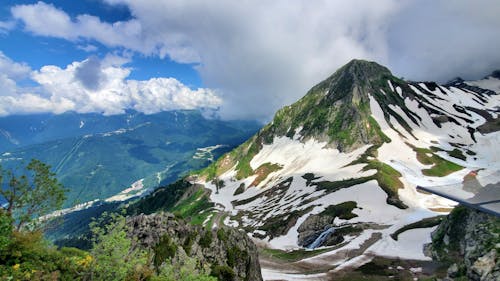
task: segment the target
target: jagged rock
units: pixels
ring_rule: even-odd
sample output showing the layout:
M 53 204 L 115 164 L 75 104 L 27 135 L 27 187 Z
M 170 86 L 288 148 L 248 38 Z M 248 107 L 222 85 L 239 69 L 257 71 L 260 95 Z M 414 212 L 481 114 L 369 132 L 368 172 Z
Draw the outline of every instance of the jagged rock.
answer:
M 298 239 L 298 244 L 301 246 L 306 246 L 314 242 L 319 235 L 325 230 L 334 226 L 333 222 L 336 217 L 316 215 L 311 215 L 301 224 L 297 230 L 299 234 Z
M 470 280 L 487 281 L 500 279 L 500 264 L 498 261 L 498 250 L 500 247 L 500 218 L 481 212 L 460 206 L 453 210 L 447 218 L 443 220 L 436 230 L 432 234 L 432 240 L 431 253 L 433 258 L 439 261 L 454 263 L 448 270 L 448 277 L 454 278 L 464 276 Z
M 346 220 L 358 216 L 351 211 L 357 206 L 355 202 L 349 201 L 335 205 L 329 206 L 321 213 L 309 216 L 298 228 L 298 246 L 308 246 L 312 243 L 323 233 L 333 227 L 337 227 L 334 221 L 337 217 Z M 324 239 L 320 246 L 326 246 L 335 245 L 343 241 L 343 234 L 350 232 L 356 228 L 349 226 L 345 226 L 343 231 L 336 230 L 328 234 L 326 237 L 321 237 Z M 345 229 L 349 229 L 350 231 L 345 231 Z
M 187 256 L 196 258 L 200 265 L 206 268 L 211 268 L 213 272 L 222 268 L 225 270 L 231 270 L 234 274 L 233 281 L 244 280 L 262 280 L 260 265 L 258 261 L 258 255 L 256 246 L 245 233 L 232 228 L 223 227 L 216 230 L 208 230 L 200 226 L 189 225 L 183 221 L 176 218 L 171 214 L 163 213 L 157 213 L 149 215 L 141 214 L 127 219 L 127 223 L 130 227 L 128 235 L 136 241 L 136 246 L 138 246 L 155 251 L 159 247 L 170 247 L 175 250 L 170 260 L 174 263 L 181 263 Z
M 478 258 L 473 264 L 471 268 L 472 273 L 478 276 L 480 280 L 487 280 L 495 268 L 497 260 L 496 253 L 494 249 L 490 251 L 490 252 L 483 256 Z
M 453 278 L 458 276 L 458 273 L 459 269 L 457 264 L 455 263 L 453 264 L 448 268 L 447 273 L 448 276 Z

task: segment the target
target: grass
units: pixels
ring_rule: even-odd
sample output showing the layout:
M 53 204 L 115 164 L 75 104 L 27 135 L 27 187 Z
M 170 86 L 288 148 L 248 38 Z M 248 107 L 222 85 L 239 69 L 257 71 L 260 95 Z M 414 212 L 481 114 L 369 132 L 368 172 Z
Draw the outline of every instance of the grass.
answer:
M 359 164 L 366 164 L 362 171 L 366 171 L 374 169 L 378 172 L 374 175 L 362 178 L 360 179 L 366 179 L 363 181 L 376 180 L 378 184 L 384 191 L 388 196 L 387 203 L 395 206 L 401 209 L 409 208 L 399 199 L 398 193 L 398 189 L 404 188 L 404 184 L 398 179 L 403 176 L 396 170 L 389 165 L 372 158 L 376 158 L 378 149 L 383 144 L 375 144 L 370 147 L 359 157 L 355 160 L 348 164 L 347 166 Z
M 422 173 L 427 176 L 438 177 L 443 177 L 460 170 L 464 168 L 463 167 L 459 165 L 449 161 L 442 159 L 445 161 L 440 162 L 432 167 L 431 169 L 426 169 L 422 170 Z
M 362 169 L 365 171 L 373 169 L 377 170 L 377 173 L 369 178 L 374 179 L 378 182 L 378 184 L 382 189 L 388 196 L 387 203 L 395 206 L 401 209 L 409 208 L 399 199 L 398 193 L 398 189 L 405 188 L 403 184 L 399 179 L 402 175 L 396 170 L 390 166 L 386 164 L 376 160 L 369 160 L 367 165 Z
M 178 203 L 178 204 L 169 210 L 179 216 L 185 219 L 189 219 L 191 224 L 196 225 L 201 225 L 207 218 L 212 212 L 207 211 L 215 205 L 211 202 L 210 201 L 203 188 L 199 188 L 194 194 Z
M 346 188 L 372 180 L 376 180 L 380 186 L 388 196 L 387 203 L 395 206 L 401 209 L 409 208 L 399 199 L 398 193 L 398 189 L 405 187 L 399 179 L 402 175 L 396 170 L 390 166 L 377 160 L 369 160 L 369 157 L 376 157 L 377 150 L 381 145 L 373 145 L 360 157 L 347 165 L 363 164 L 367 164 L 362 171 L 366 171 L 374 169 L 378 171 L 375 175 L 364 177 L 331 182 L 327 181 L 318 182 L 316 185 L 318 190 L 324 189 L 331 193 L 343 188 Z
M 337 217 L 341 219 L 348 220 L 358 216 L 351 211 L 357 207 L 357 203 L 353 201 L 348 201 L 336 205 L 332 205 L 328 207 L 322 212 L 318 215 L 325 215 L 333 217 Z
M 251 167 L 250 162 L 253 158 L 259 151 L 260 150 L 256 143 L 251 142 L 247 150 L 238 161 L 238 163 L 236 167 L 237 172 L 236 177 L 238 179 L 242 179 L 251 176 L 254 172 L 252 168 Z
M 348 188 L 352 186 L 366 182 L 372 179 L 372 177 L 363 177 L 359 178 L 352 178 L 344 180 L 331 182 L 329 181 L 323 181 L 316 183 L 312 183 L 316 185 L 316 189 L 319 190 L 325 190 L 328 192 L 334 192 L 344 188 Z
M 466 161 L 467 158 L 466 157 L 462 152 L 462 151 L 456 148 L 451 151 L 447 151 L 448 155 L 455 158 L 465 161 Z
M 377 181 L 382 189 L 390 196 L 397 195 L 397 190 L 404 187 L 403 183 L 399 179 L 402 175 L 392 167 L 384 163 L 377 161 L 373 160 L 368 163 L 368 165 L 364 167 L 364 170 L 368 170 L 373 169 L 378 170 L 374 177 Z
M 344 146 L 351 146 L 355 142 L 355 138 L 353 135 L 355 125 L 353 118 L 355 111 L 351 110 L 346 104 L 342 104 L 335 113 L 335 117 L 333 119 L 328 125 L 328 135 L 331 140 L 337 141 Z M 329 120 L 325 117 L 324 119 L 321 115 L 314 119 L 316 123 L 324 123 L 324 120 Z
M 250 186 L 258 186 L 262 181 L 266 179 L 269 174 L 278 170 L 282 169 L 282 166 L 278 164 L 266 163 L 264 163 L 255 170 L 254 173 L 258 175 L 257 176 L 256 179 L 252 182 Z
M 360 156 L 355 160 L 345 166 L 349 166 L 359 164 L 368 164 L 368 163 L 373 160 L 369 160 L 370 156 L 372 158 L 376 158 L 378 153 L 377 149 L 381 147 L 381 144 L 378 144 L 370 146 L 361 156 Z
M 260 148 L 257 136 L 254 136 L 230 152 L 226 153 L 215 162 L 210 165 L 206 168 L 199 171 L 193 172 L 193 174 L 197 174 L 202 177 L 205 177 L 207 181 L 213 180 L 218 176 L 229 170 L 231 168 L 236 164 L 237 175 L 236 176 L 237 179 L 242 179 L 250 176 L 255 173 L 251 167 L 250 162 L 253 158 L 260 150 Z
M 375 119 L 371 116 L 369 116 L 368 119 L 368 123 L 370 127 L 369 133 L 372 135 L 376 135 L 383 141 L 381 142 L 390 143 L 391 141 L 391 140 L 388 136 L 383 133 L 379 125 Z
M 433 155 L 434 155 L 432 150 L 424 148 L 419 148 L 412 146 L 411 146 L 416 153 L 417 160 L 421 163 L 425 165 L 430 165 L 434 164 Z
M 420 228 L 429 228 L 437 225 L 441 223 L 441 222 L 445 216 L 437 216 L 429 218 L 425 218 L 419 221 L 406 225 L 403 227 L 397 230 L 393 233 L 390 235 L 393 239 L 397 241 L 398 239 L 399 234 L 400 234 L 408 230 Z
M 211 211 L 213 212 L 208 212 L 207 217 L 211 215 L 210 219 L 207 221 L 209 222 L 207 222 L 205 227 L 208 229 L 212 229 L 214 221 L 217 216 L 217 211 Z M 202 221 L 201 224 L 203 224 L 203 223 L 206 219 Z
M 331 250 L 330 248 L 325 248 L 313 250 L 309 250 L 301 249 L 297 250 L 287 251 L 275 249 L 264 248 L 260 250 L 260 253 L 274 259 L 276 259 L 287 262 L 293 262 L 308 258 L 327 252 Z
M 429 149 L 423 148 L 412 147 L 415 152 L 416 152 L 417 156 L 417 160 L 421 163 L 425 165 L 432 165 L 432 167 L 428 169 L 423 169 L 422 173 L 427 176 L 438 177 L 443 177 L 460 170 L 464 168 L 459 165 L 444 159 L 437 155 L 433 153 L 433 151 Z

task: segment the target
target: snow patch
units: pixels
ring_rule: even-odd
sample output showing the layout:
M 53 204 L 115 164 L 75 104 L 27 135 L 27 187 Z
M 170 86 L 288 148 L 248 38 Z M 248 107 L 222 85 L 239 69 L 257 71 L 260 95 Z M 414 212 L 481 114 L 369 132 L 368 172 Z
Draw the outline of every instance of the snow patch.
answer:
M 134 197 L 137 197 L 143 194 L 149 190 L 145 188 L 144 187 L 143 183 L 144 179 L 140 179 L 132 184 L 130 187 L 113 196 L 106 199 L 105 198 L 105 202 L 118 202 L 127 200 Z
M 390 238 L 382 239 L 369 248 L 366 252 L 368 254 L 373 254 L 381 256 L 386 256 L 404 259 L 423 260 L 432 260 L 431 258 L 424 255 L 423 249 L 423 245 L 427 244 L 431 242 L 431 232 L 435 230 L 437 226 L 430 228 L 421 228 L 408 230 L 400 234 L 397 241 Z
M 227 145 L 219 144 L 215 145 L 201 148 L 198 148 L 192 158 L 195 159 L 205 159 L 211 162 L 215 161 L 214 160 L 214 156 L 212 152 L 215 150 L 220 148 L 227 147 Z
M 465 81 L 465 83 L 470 85 L 473 86 L 477 86 L 477 87 L 493 91 L 498 94 L 500 94 L 500 80 L 496 78 L 492 77 L 486 77 L 488 78 L 476 81 Z M 498 99 L 499 103 L 496 104 L 500 104 L 500 99 L 499 101 Z

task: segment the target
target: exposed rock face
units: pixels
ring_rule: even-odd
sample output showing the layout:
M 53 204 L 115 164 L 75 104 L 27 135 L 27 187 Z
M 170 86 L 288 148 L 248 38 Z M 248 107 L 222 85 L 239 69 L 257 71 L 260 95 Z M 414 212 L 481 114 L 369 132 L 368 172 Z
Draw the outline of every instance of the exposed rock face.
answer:
M 323 234 L 321 243 L 314 245 L 317 247 L 334 245 L 344 241 L 343 235 L 354 232 L 360 231 L 355 227 L 346 223 L 343 223 L 344 227 L 340 228 L 334 222 L 337 217 L 346 220 L 350 219 L 357 216 L 351 212 L 356 207 L 356 203 L 352 201 L 348 201 L 337 205 L 330 206 L 320 213 L 319 214 L 311 215 L 301 224 L 297 230 L 299 234 L 298 241 L 299 246 L 310 247 L 315 241 L 319 237 Z
M 335 226 L 333 223 L 335 217 L 327 216 L 315 215 L 311 215 L 301 224 L 297 230 L 299 234 L 298 238 L 298 242 L 299 246 L 307 246 L 314 242 L 321 234 L 322 232 L 327 230 L 327 229 Z
M 238 280 L 258 281 L 262 279 L 257 249 L 254 243 L 249 239 L 245 233 L 231 228 L 220 228 L 216 230 L 208 230 L 201 227 L 187 224 L 183 221 L 176 219 L 173 215 L 164 213 L 157 213 L 149 215 L 140 215 L 128 218 L 127 223 L 131 228 L 129 236 L 137 240 L 137 243 L 143 247 L 154 250 L 155 256 L 155 263 L 160 263 L 164 261 L 165 255 L 158 254 L 159 252 L 168 253 L 166 258 L 170 258 L 174 264 L 180 262 L 187 257 L 192 257 L 197 259 L 200 265 L 211 270 L 212 274 L 218 276 L 220 280 Z M 157 256 L 161 256 L 162 260 L 158 261 Z
M 453 210 L 450 214 L 439 226 L 432 234 L 432 245 L 429 247 L 433 258 L 442 261 L 452 263 L 448 271 L 448 278 L 466 277 L 469 280 L 476 280 L 487 281 L 500 280 L 500 263 L 498 259 L 498 255 L 500 247 L 500 218 L 474 210 L 459 206 Z

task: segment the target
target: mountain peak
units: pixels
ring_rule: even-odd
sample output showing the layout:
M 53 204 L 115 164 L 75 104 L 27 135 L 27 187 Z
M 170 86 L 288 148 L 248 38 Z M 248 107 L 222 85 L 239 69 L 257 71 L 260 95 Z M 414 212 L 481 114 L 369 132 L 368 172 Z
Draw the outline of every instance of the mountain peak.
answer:
M 357 59 L 353 59 L 348 63 L 337 71 L 336 73 L 342 72 L 343 73 L 347 73 L 356 77 L 366 80 L 370 80 L 374 78 L 378 78 L 384 75 L 392 75 L 389 69 L 375 62 Z
M 286 136 L 291 137 L 298 133 L 303 141 L 313 138 L 319 141 L 324 141 L 342 151 L 349 151 L 369 143 L 381 143 L 384 139 L 377 128 L 378 124 L 370 124 L 370 100 L 369 95 L 378 95 L 382 89 L 390 93 L 388 80 L 398 81 L 387 68 L 374 62 L 355 59 L 342 67 L 329 77 L 309 90 L 307 94 L 297 102 L 278 111 L 271 125 L 266 128 L 261 132 L 265 142 L 271 142 L 274 136 Z
M 368 102 L 368 93 L 373 92 L 375 87 L 371 84 L 384 80 L 391 79 L 393 76 L 389 69 L 375 62 L 368 61 L 364 60 L 354 59 L 339 69 L 329 77 L 312 88 L 310 92 L 314 92 L 316 90 L 324 91 L 326 96 L 330 103 L 334 103 L 341 99 L 345 103 L 353 103 L 357 105 L 361 102 Z

